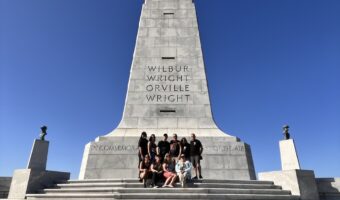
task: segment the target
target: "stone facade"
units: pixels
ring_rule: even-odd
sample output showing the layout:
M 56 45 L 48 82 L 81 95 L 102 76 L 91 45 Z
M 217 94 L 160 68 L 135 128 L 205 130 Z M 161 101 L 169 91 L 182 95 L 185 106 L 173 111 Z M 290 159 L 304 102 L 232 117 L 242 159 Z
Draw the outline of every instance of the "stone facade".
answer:
M 310 170 L 283 170 L 281 171 L 266 172 L 260 173 L 258 175 L 259 180 L 266 181 L 272 181 L 277 185 L 282 186 L 283 189 L 291 191 L 292 195 L 299 195 L 301 200 L 319 200 L 319 194 L 314 173 L 314 171 Z
M 0 199 L 3 198 L 7 198 L 9 191 L 12 179 L 11 177 L 0 177 Z
M 117 177 L 118 178 L 137 178 L 137 142 L 142 131 L 146 131 L 149 135 L 154 134 L 158 137 L 166 133 L 170 135 L 176 133 L 181 137 L 188 137 L 191 133 L 195 133 L 198 139 L 202 141 L 204 147 L 203 164 L 205 178 L 232 179 L 255 179 L 255 173 L 251 153 L 249 146 L 238 139 L 221 131 L 214 122 L 209 97 L 208 88 L 195 8 L 192 0 L 146 0 L 143 6 L 131 69 L 128 88 L 122 120 L 116 129 L 104 136 L 100 137 L 86 146 L 81 168 L 80 179 Z M 212 166 L 212 161 L 218 163 Z
M 317 178 L 316 181 L 318 188 L 318 189 L 320 196 L 320 200 L 339 200 L 340 198 L 340 177 L 336 178 Z
M 107 136 L 134 136 L 144 130 L 157 135 L 161 135 L 165 132 L 187 135 L 194 131 L 197 136 L 225 136 L 227 135 L 218 129 L 212 117 L 210 102 L 206 77 L 196 14 L 194 5 L 191 0 L 147 0 L 143 6 L 132 64 L 128 88 L 123 116 L 118 128 L 112 132 Z M 234 136 L 229 139 L 235 141 Z
M 301 169 L 300 166 L 300 165 L 297 152 L 295 146 L 294 140 L 293 139 L 290 139 L 286 140 L 281 140 L 279 143 L 280 150 L 281 164 L 282 170 L 288 170 Z

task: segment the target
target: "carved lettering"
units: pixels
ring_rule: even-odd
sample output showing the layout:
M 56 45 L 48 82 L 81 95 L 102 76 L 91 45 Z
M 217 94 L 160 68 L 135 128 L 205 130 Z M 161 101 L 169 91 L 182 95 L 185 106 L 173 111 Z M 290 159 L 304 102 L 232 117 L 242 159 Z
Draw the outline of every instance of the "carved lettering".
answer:
M 145 91 L 147 92 L 145 96 L 146 102 L 151 103 L 188 103 L 191 101 L 190 88 L 190 84 L 188 83 L 190 80 L 190 70 L 189 66 L 145 66 L 146 71 L 145 80 L 146 80 Z
M 235 146 L 228 145 L 224 146 L 209 146 L 205 147 L 206 151 L 205 149 L 206 152 L 223 153 L 234 153 L 232 152 L 239 153 L 243 153 L 245 150 L 244 146 Z
M 165 95 L 159 95 L 153 94 L 155 95 L 149 95 L 147 94 L 146 96 L 147 102 L 159 102 L 163 103 L 172 102 L 186 103 L 190 101 L 190 95 L 169 95 L 163 94 Z
M 91 147 L 91 151 L 109 152 L 123 152 L 138 151 L 138 147 L 137 146 L 129 145 L 94 145 L 92 146 Z

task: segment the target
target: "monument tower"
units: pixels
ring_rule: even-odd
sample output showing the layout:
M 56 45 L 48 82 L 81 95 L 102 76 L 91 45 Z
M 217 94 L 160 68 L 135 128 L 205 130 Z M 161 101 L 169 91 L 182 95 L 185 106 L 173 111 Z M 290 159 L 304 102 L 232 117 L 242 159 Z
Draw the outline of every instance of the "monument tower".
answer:
M 218 128 L 213 119 L 209 96 L 196 14 L 194 3 L 190 0 L 145 0 L 142 10 L 131 69 L 127 93 L 123 115 L 120 123 L 117 128 L 107 135 L 101 136 L 86 145 L 79 178 L 84 179 L 119 178 L 136 178 L 138 173 L 137 143 L 142 131 L 156 135 L 158 140 L 165 133 L 172 134 L 177 133 L 179 137 L 189 137 L 191 133 L 195 133 L 197 137 L 202 143 L 204 148 L 202 164 L 203 176 L 207 178 L 222 179 L 255 179 L 255 174 L 250 147 L 235 137 L 227 134 Z

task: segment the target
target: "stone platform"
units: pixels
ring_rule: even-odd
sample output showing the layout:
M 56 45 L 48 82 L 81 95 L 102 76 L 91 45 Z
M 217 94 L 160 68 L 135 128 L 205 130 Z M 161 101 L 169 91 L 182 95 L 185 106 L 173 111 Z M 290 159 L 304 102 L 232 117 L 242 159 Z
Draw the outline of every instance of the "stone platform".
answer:
M 138 177 L 138 159 L 137 155 L 138 149 L 137 144 L 140 137 L 104 137 L 97 140 L 86 145 L 79 179 L 95 179 L 118 178 L 134 178 Z M 255 179 L 255 172 L 249 145 L 242 142 L 236 141 L 228 137 L 203 137 L 198 139 L 202 142 L 204 150 L 203 152 L 202 169 L 202 173 L 205 178 L 214 179 L 231 179 L 250 180 Z
M 39 194 L 31 194 L 27 195 L 27 200 L 35 200 L 39 199 L 50 200 L 71 200 L 75 199 L 90 200 L 126 199 L 210 199 L 253 200 L 297 200 L 300 199 L 296 196 L 291 195 L 289 191 L 282 190 L 281 187 L 274 185 L 273 182 L 263 181 L 220 180 L 200 180 L 188 185 L 188 188 L 181 188 L 177 184 L 175 188 L 143 188 L 143 184 L 139 183 L 136 179 L 102 179 L 100 180 L 78 180 L 57 184 L 52 188 L 41 190 Z

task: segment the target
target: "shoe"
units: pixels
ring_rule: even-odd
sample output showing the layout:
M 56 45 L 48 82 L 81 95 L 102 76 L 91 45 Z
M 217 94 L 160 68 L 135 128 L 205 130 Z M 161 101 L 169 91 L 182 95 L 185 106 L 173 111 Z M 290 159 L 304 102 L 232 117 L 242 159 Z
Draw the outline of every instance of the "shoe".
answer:
M 182 188 L 184 188 L 184 182 L 182 182 L 181 185 Z
M 174 188 L 174 186 L 173 185 L 169 185 L 166 187 Z
M 195 177 L 191 178 L 194 180 L 197 180 L 198 179 L 196 175 Z
M 199 179 L 203 179 L 203 178 L 200 174 Z
M 159 188 L 159 186 L 155 186 L 152 188 Z

